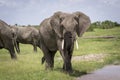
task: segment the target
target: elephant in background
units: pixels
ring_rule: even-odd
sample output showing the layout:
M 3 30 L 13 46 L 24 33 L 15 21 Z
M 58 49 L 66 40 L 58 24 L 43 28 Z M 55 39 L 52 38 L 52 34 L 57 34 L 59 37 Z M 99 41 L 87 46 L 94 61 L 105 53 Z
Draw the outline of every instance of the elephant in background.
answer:
M 0 49 L 4 48 L 8 50 L 10 54 L 12 59 L 16 59 L 17 57 L 15 53 L 14 47 L 16 47 L 17 50 L 17 46 L 14 45 L 18 44 L 16 42 L 16 37 L 14 33 L 11 29 L 9 25 L 3 21 L 1 19 L 0 22 Z
M 20 53 L 20 50 L 19 43 L 28 44 L 32 44 L 34 48 L 34 51 L 37 52 L 37 46 L 39 39 L 39 33 L 38 29 L 35 28 L 30 26 L 25 27 L 15 26 L 11 26 L 11 29 L 16 33 L 17 39 L 18 53 Z
M 39 30 L 41 38 L 41 42 L 39 46 L 43 52 L 44 54 L 43 59 L 42 57 L 42 62 L 43 64 L 45 60 L 46 62 L 46 69 L 53 69 L 54 65 L 54 59 L 55 53 L 56 53 L 58 49 L 62 57 L 64 62 L 63 66 L 63 70 L 67 72 L 71 72 L 72 71 L 72 67 L 71 60 L 73 52 L 74 47 L 74 43 L 76 40 L 76 36 L 81 37 L 86 30 L 87 30 L 90 25 L 91 22 L 89 17 L 83 13 L 81 12 L 68 13 L 60 12 L 61 11 L 54 13 L 52 16 L 42 21 L 42 24 L 41 22 Z

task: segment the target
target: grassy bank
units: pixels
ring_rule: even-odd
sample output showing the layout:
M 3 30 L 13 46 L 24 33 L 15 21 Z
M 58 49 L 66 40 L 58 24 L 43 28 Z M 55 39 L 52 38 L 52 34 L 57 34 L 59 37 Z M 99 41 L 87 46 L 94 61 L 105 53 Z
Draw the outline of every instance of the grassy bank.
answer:
M 91 60 L 86 60 L 86 57 L 85 60 L 77 59 L 72 60 L 72 63 L 74 71 L 73 74 L 70 75 L 66 74 L 61 70 L 63 62 L 61 59 L 57 59 L 61 57 L 58 51 L 55 57 L 55 61 L 54 70 L 52 71 L 46 71 L 43 64 L 42 66 L 40 60 L 43 55 L 40 49 L 38 47 L 38 52 L 36 53 L 33 52 L 33 49 L 31 45 L 26 45 L 22 44 L 20 45 L 21 49 L 21 54 L 17 54 L 18 58 L 18 60 L 11 60 L 8 51 L 4 49 L 0 50 L 0 80 L 72 80 L 82 75 L 90 72 L 99 68 L 103 67 L 104 65 L 111 64 L 120 64 L 120 28 L 114 28 L 112 29 L 105 29 L 107 30 L 100 29 L 96 29 L 92 32 L 86 32 L 82 38 L 79 38 L 78 41 L 79 45 L 79 49 L 77 51 L 76 46 L 73 54 L 73 58 L 75 56 L 83 56 L 88 56 L 88 57 L 88 59 L 91 58 L 87 55 L 94 54 L 106 54 L 106 56 L 105 57 L 101 57 L 103 58 L 101 62 L 100 60 L 102 59 Z M 107 39 L 103 38 L 84 38 L 84 37 L 88 37 L 91 36 L 115 36 L 115 38 L 111 38 Z

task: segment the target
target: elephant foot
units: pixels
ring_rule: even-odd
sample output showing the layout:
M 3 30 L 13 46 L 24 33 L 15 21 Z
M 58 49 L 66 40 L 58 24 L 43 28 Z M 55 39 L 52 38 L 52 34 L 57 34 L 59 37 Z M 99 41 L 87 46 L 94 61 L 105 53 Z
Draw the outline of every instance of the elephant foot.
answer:
M 37 53 L 37 47 L 34 47 L 34 52 Z
M 35 53 L 37 53 L 37 50 L 34 50 Z
M 18 58 L 16 57 L 11 57 L 11 59 L 16 60 Z
M 67 73 L 72 73 L 73 72 L 71 64 L 67 64 L 65 65 L 64 63 L 63 67 L 63 71 Z
M 20 51 L 16 52 L 19 54 L 20 54 Z
M 73 71 L 72 69 L 67 70 L 63 69 L 63 72 L 70 74 L 74 72 Z
M 45 70 L 53 70 L 53 64 L 50 64 L 46 63 L 45 68 Z
M 12 59 L 16 60 L 17 58 L 18 57 L 14 54 L 15 55 L 11 55 L 11 59 Z
M 67 74 L 72 74 L 73 72 L 72 68 L 71 70 L 68 70 L 62 69 L 63 72 Z
M 45 60 L 45 59 L 44 55 L 41 60 L 41 64 L 44 64 Z
M 46 65 L 45 70 L 53 70 L 53 67 L 47 66 Z

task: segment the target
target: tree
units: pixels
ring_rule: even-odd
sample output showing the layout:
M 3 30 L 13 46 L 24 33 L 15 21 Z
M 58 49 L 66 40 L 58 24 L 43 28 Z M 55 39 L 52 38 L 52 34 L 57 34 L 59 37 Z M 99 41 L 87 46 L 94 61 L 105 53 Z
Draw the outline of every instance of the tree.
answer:
M 103 21 L 101 24 L 101 28 L 104 29 L 109 29 L 115 27 L 114 22 L 113 22 L 109 20 L 105 20 L 107 21 Z
M 120 27 L 120 24 L 116 22 L 114 22 L 114 24 L 116 27 Z

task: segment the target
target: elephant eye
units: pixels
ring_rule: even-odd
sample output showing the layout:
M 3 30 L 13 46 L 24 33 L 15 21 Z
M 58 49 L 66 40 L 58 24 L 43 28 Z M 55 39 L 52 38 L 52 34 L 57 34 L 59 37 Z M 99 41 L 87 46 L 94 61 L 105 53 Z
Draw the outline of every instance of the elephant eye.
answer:
M 78 18 L 76 17 L 73 18 L 77 21 L 78 21 Z
M 59 26 L 63 29 L 64 29 L 64 26 L 63 25 Z
M 60 32 L 63 33 L 64 27 L 63 25 L 60 25 Z
M 61 23 L 64 19 L 64 17 L 61 17 L 60 20 Z

